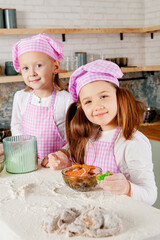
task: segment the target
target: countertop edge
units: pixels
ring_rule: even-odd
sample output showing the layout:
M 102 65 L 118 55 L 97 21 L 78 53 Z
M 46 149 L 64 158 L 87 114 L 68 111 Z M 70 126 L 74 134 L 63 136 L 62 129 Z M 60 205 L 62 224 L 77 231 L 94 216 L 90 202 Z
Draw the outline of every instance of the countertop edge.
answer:
M 144 134 L 147 138 L 151 140 L 160 141 L 160 121 L 155 121 L 157 122 L 149 123 L 145 123 L 141 124 L 138 128 L 138 130 Z

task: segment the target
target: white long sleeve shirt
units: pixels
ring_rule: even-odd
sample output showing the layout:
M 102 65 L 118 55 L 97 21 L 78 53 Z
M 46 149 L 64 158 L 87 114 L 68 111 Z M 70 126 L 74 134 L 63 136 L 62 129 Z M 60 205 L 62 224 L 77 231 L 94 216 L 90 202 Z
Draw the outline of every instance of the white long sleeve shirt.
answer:
M 12 135 L 22 135 L 22 132 L 23 134 L 21 123 L 22 125 L 22 117 L 26 109 L 27 105 L 29 99 L 30 91 L 25 92 L 24 89 L 23 90 L 17 91 L 15 94 L 13 102 L 12 116 L 11 121 L 11 129 Z M 65 127 L 65 119 L 67 110 L 69 106 L 72 102 L 69 93 L 65 91 L 60 91 L 56 93 L 56 95 L 53 114 L 54 114 L 54 120 L 62 137 L 65 141 L 66 140 Z M 51 96 L 44 98 L 41 99 L 41 103 L 39 103 L 39 99 L 34 93 L 31 102 L 31 104 L 39 106 L 49 106 L 51 100 Z
M 155 178 L 153 170 L 152 156 L 151 145 L 147 137 L 145 137 L 142 133 L 137 130 L 134 134 L 132 140 L 127 140 L 126 141 L 124 137 L 120 137 L 121 132 L 114 143 L 114 152 L 117 165 L 121 173 L 123 173 L 126 178 L 130 181 L 131 185 L 131 197 L 135 199 L 135 200 L 139 200 L 147 203 L 153 205 L 157 198 L 157 189 L 155 181 Z M 110 142 L 116 130 L 111 130 L 109 131 L 103 131 L 98 141 Z

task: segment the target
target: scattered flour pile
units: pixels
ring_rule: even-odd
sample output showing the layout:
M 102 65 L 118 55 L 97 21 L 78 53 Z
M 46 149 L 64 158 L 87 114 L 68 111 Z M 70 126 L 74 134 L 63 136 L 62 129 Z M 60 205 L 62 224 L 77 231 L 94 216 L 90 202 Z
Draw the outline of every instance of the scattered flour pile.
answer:
M 89 207 L 85 210 L 80 211 L 74 208 L 65 209 L 62 211 L 58 213 L 51 215 L 47 215 L 45 219 L 42 222 L 42 226 L 44 230 L 48 233 L 52 233 L 56 232 L 57 233 L 63 234 L 65 233 L 67 237 L 78 236 L 83 236 L 96 238 L 101 237 L 105 237 L 115 235 L 119 233 L 122 229 L 122 222 L 121 220 L 115 212 L 101 208 L 95 207 Z

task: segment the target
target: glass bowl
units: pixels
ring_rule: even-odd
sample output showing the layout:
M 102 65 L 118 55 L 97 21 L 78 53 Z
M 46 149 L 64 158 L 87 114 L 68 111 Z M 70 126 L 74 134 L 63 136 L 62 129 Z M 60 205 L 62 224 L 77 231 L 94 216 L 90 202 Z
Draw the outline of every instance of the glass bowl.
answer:
M 0 157 L 0 171 L 1 173 L 4 168 L 4 155 L 3 155 L 1 156 Z
M 97 181 L 96 177 L 97 175 L 102 174 L 102 169 L 98 167 L 96 167 L 93 169 L 91 169 L 91 174 L 87 174 L 88 176 L 85 175 L 81 176 L 75 176 L 67 175 L 68 173 L 76 169 L 73 167 L 69 167 L 62 170 L 62 175 L 65 182 L 69 187 L 73 189 L 78 191 L 85 192 L 92 190 L 97 185 Z M 83 166 L 82 164 L 81 166 Z
M 13 136 L 4 138 L 3 141 L 4 155 L 5 161 L 6 171 L 10 173 L 26 173 L 31 172 L 37 169 L 38 167 L 37 147 L 37 140 L 35 136 L 25 135 L 22 135 L 18 136 Z

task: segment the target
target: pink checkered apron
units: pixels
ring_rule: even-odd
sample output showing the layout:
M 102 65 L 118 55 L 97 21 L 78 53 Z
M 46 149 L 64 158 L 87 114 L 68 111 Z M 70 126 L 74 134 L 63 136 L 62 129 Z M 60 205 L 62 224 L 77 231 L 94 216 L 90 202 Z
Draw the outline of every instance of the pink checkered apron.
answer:
M 120 172 L 116 163 L 115 157 L 114 154 L 114 143 L 120 131 L 120 129 L 118 126 L 112 138 L 111 142 L 93 141 L 88 145 L 87 152 L 85 155 L 84 163 L 88 165 L 93 165 L 102 168 L 102 172 L 105 173 L 109 170 L 110 172 L 114 173 L 118 173 Z
M 31 102 L 33 91 L 30 94 L 28 102 L 25 113 L 23 115 L 22 120 L 22 124 L 23 134 L 28 135 L 33 135 L 37 137 L 38 159 L 42 159 L 48 155 L 50 153 L 57 151 L 63 147 L 66 143 L 65 142 L 61 136 L 56 125 L 54 121 L 54 116 L 53 112 L 56 94 L 56 93 L 55 89 L 52 94 L 51 101 L 49 107 L 47 107 L 32 105 Z

